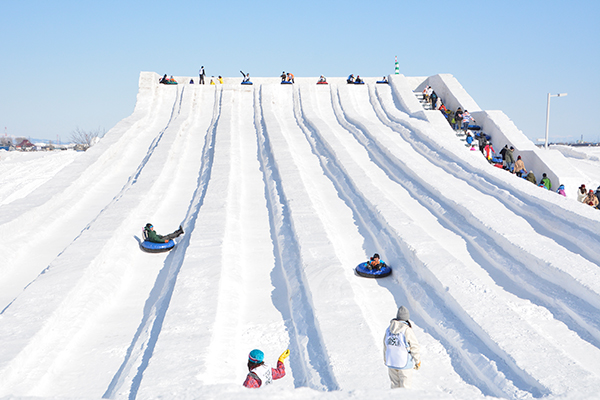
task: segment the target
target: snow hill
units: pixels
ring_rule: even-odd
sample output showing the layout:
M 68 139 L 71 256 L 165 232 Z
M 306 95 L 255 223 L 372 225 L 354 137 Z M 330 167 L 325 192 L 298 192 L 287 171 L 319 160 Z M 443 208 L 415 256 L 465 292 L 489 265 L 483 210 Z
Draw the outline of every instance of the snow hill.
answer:
M 591 178 L 571 167 L 570 159 L 584 158 L 592 170 L 600 165 L 597 157 L 539 151 L 502 112 L 480 110 L 456 80 L 448 74 L 425 78 L 390 76 L 389 86 L 368 78 L 365 85 L 347 85 L 343 78 L 329 79 L 329 85 L 315 85 L 317 78 L 297 78 L 295 85 L 280 85 L 277 78 L 253 78 L 254 86 L 242 86 L 239 79 L 229 78 L 224 85 L 158 85 L 158 74 L 142 72 L 135 110 L 86 153 L 66 152 L 42 155 L 18 163 L 10 154 L 0 153 L 0 167 L 14 179 L 3 183 L 0 196 L 0 398 L 59 398 L 112 399 L 279 398 L 295 399 L 396 398 L 402 393 L 390 390 L 382 355 L 383 333 L 400 305 L 407 306 L 422 348 L 423 367 L 414 374 L 413 397 L 426 399 L 529 398 L 592 398 L 600 393 L 600 212 L 573 200 L 575 187 Z M 479 152 L 469 152 L 437 111 L 424 111 L 413 93 L 430 84 L 451 108 L 467 107 L 500 148 L 505 142 L 513 145 L 539 177 L 546 170 L 555 185 L 567 182 L 568 199 L 489 165 Z M 283 350 L 290 348 L 286 377 L 254 392 L 243 387 L 248 352 L 260 347 L 272 365 Z M 142 228 L 149 221 L 164 235 L 182 225 L 186 233 L 169 254 L 150 254 L 140 251 Z M 376 281 L 355 276 L 352 268 L 377 251 L 393 269 L 393 276 Z

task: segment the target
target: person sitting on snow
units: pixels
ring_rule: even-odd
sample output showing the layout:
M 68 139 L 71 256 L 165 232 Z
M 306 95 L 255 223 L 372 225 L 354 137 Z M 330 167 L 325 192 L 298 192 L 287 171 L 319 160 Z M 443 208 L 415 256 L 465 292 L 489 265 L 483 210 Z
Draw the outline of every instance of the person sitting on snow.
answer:
M 347 82 L 348 84 L 355 83 L 355 79 L 353 74 L 352 74 L 347 78 Z
M 243 73 L 243 71 L 240 71 L 241 73 L 244 77 L 243 82 L 249 82 L 250 80 L 250 78 L 249 73 Z
M 179 229 L 170 234 L 166 235 L 160 235 L 155 232 L 151 223 L 147 223 L 144 229 L 144 235 L 145 239 L 151 242 L 160 243 L 166 243 L 170 240 L 175 238 L 183 234 L 184 232 L 180 224 Z
M 528 181 L 534 183 L 532 184 L 537 184 L 536 181 L 536 179 L 533 171 L 530 170 L 526 177 L 524 178 Z
M 263 385 L 271 384 L 273 380 L 279 379 L 285 376 L 285 371 L 284 360 L 291 354 L 289 349 L 285 350 L 280 356 L 277 363 L 277 368 L 272 368 L 268 365 L 264 363 L 264 353 L 260 350 L 254 348 L 249 354 L 247 367 L 248 365 L 249 372 L 242 386 L 249 388 L 259 388 Z
M 557 190 L 557 193 L 565 197 L 566 197 L 565 187 L 564 184 L 561 184 Z
M 327 82 L 325 77 L 322 75 L 321 75 L 318 82 L 322 83 L 326 83 Z
M 358 74 L 354 83 L 356 84 L 360 84 L 365 82 L 360 78 L 360 77 Z

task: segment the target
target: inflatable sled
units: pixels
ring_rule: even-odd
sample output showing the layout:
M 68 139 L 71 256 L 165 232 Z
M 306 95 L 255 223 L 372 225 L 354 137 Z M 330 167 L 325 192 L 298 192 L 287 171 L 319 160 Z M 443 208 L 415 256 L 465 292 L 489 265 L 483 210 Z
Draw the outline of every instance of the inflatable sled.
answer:
M 152 242 L 145 239 L 140 245 L 141 249 L 146 252 L 152 253 L 156 253 L 165 252 L 169 251 L 175 247 L 175 243 L 173 240 L 169 240 L 167 243 L 160 243 Z
M 468 128 L 470 130 L 476 131 L 481 130 L 481 127 L 478 125 L 469 125 Z
M 158 82 L 165 85 L 176 85 L 179 83 L 175 81 L 164 81 L 162 82 Z
M 383 266 L 379 269 L 373 269 L 369 268 L 369 262 L 364 262 L 360 264 L 355 268 L 355 273 L 360 276 L 370 278 L 382 278 L 388 276 L 392 273 L 392 269 L 386 264 L 382 262 Z
M 375 82 L 378 84 L 388 84 L 388 81 L 381 80 L 379 81 Z
M 352 82 L 356 85 L 363 85 L 364 83 L 364 81 L 359 81 L 361 82 Z
M 243 85 L 253 85 L 253 83 L 249 81 L 245 81 L 245 82 L 240 83 Z
M 326 82 L 317 82 L 318 85 L 326 85 L 329 83 L 325 81 Z
M 501 156 L 494 155 L 493 157 L 492 155 L 492 162 L 501 164 L 501 165 L 503 164 L 503 160 Z
M 281 84 L 292 84 L 292 82 L 290 81 L 281 81 Z

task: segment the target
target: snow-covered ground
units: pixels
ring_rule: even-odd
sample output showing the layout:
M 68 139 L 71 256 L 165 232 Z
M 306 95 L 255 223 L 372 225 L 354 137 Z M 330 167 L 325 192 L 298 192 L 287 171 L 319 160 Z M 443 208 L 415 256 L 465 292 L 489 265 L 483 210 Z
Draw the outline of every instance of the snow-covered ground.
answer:
M 600 211 L 542 189 L 488 164 L 478 152 L 469 152 L 454 135 L 399 108 L 394 85 L 376 85 L 372 78 L 363 86 L 351 86 L 332 78 L 328 86 L 317 86 L 314 79 L 298 79 L 294 86 L 266 80 L 245 87 L 238 84 L 158 86 L 153 75 L 142 74 L 136 109 L 88 152 L 0 153 L 0 255 L 0 398 L 167 399 L 220 398 L 277 398 L 298 399 L 397 398 L 400 392 L 391 390 L 382 357 L 383 333 L 400 305 L 407 306 L 422 348 L 423 367 L 415 373 L 411 395 L 417 398 L 593 398 L 600 390 Z M 273 365 L 283 349 L 290 348 L 286 377 L 256 392 L 243 388 L 248 351 L 260 347 Z M 589 179 L 588 188 L 600 185 L 599 149 L 561 148 L 544 153 L 551 158 L 556 151 Z M 149 221 L 164 235 L 182 225 L 186 233 L 168 255 L 140 252 L 141 228 Z M 355 276 L 352 268 L 377 251 L 395 271 L 390 278 L 371 280 Z

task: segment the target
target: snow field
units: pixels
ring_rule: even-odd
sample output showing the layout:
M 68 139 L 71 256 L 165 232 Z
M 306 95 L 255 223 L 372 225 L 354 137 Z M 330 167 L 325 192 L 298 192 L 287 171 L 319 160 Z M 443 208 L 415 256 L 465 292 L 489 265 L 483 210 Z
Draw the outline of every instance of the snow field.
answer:
M 0 249 L 7 257 L 0 267 L 0 396 L 24 396 L 94 398 L 336 398 L 393 397 L 382 357 L 382 336 L 399 305 L 407 305 L 422 348 L 423 368 L 414 374 L 412 395 L 422 398 L 528 398 L 541 397 L 584 398 L 600 389 L 600 335 L 598 279 L 600 218 L 581 206 L 489 166 L 480 153 L 468 152 L 450 130 L 426 112 L 411 117 L 398 107 L 402 84 L 349 86 L 340 78 L 323 87 L 301 78 L 294 86 L 257 79 L 254 86 L 156 85 L 154 74 L 142 73 L 135 112 L 112 129 L 98 145 L 71 161 L 52 156 L 49 173 L 27 187 L 0 188 L 0 231 L 7 239 Z M 244 389 L 247 353 L 259 347 L 273 367 L 281 351 L 290 348 L 285 378 L 257 392 Z M 140 251 L 141 228 L 149 221 L 164 235 L 182 224 L 186 233 L 169 254 L 148 254 Z M 353 268 L 376 251 L 394 268 L 393 276 L 379 281 L 355 277 Z

